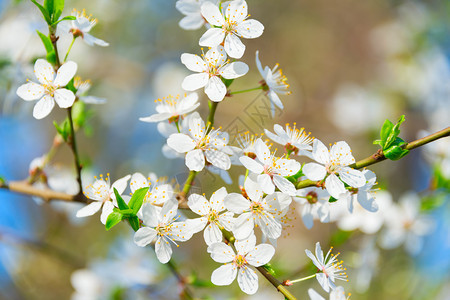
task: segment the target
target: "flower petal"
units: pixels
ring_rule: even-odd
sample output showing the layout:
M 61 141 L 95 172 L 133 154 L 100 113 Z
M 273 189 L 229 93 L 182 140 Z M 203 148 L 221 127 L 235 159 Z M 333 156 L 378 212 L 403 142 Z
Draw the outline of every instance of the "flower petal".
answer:
M 238 24 L 245 20 L 245 19 L 248 15 L 248 7 L 246 1 L 238 0 L 240 1 L 231 1 L 227 7 L 225 11 L 225 14 L 227 19 L 230 23 L 234 23 Z
M 214 224 L 210 224 L 205 228 L 204 233 L 204 238 L 207 245 L 210 245 L 217 242 L 221 242 L 223 237 L 222 234 L 222 233 L 218 226 Z
M 205 158 L 202 150 L 200 149 L 195 149 L 190 151 L 186 154 L 185 161 L 186 166 L 192 171 L 202 171 L 205 165 Z
M 241 41 L 239 37 L 234 34 L 231 33 L 226 36 L 224 46 L 226 52 L 230 57 L 238 59 L 242 57 L 245 51 L 245 46 Z
M 328 150 L 325 146 L 320 140 L 316 139 L 315 139 L 313 143 L 313 149 L 312 151 L 314 160 L 322 164 L 327 164 L 330 160 L 330 155 Z
M 115 199 L 114 188 L 116 189 L 120 196 L 121 195 L 122 195 L 126 188 L 128 183 L 128 181 L 131 177 L 131 175 L 127 175 L 117 180 L 112 184 L 111 188 L 112 198 Z
M 106 221 L 109 215 L 113 212 L 114 206 L 114 204 L 110 201 L 106 201 L 103 206 L 102 208 L 102 212 L 100 218 L 102 224 L 106 224 Z
M 236 266 L 233 265 L 235 264 L 226 264 L 213 271 L 213 272 L 211 276 L 211 282 L 215 285 L 219 286 L 223 286 L 230 285 L 234 280 L 236 278 L 237 270 Z
M 272 245 L 266 244 L 261 244 L 253 248 L 255 249 L 251 251 L 246 255 L 246 259 L 249 264 L 254 266 L 257 267 L 265 264 L 269 262 L 272 258 L 275 253 L 275 249 Z
M 54 98 L 56 102 L 60 108 L 67 108 L 72 106 L 76 98 L 73 92 L 69 90 L 64 88 L 61 88 L 54 91 Z
M 74 61 L 69 61 L 65 63 L 58 69 L 56 76 L 56 77 L 53 83 L 56 86 L 62 87 L 67 85 L 69 81 L 73 78 L 76 73 L 77 69 L 77 65 Z
M 138 246 L 143 247 L 144 247 L 149 244 L 156 238 L 157 234 L 156 230 L 153 229 L 148 227 L 143 227 L 136 231 L 136 232 L 134 236 L 134 241 Z
M 47 95 L 46 95 L 36 103 L 33 110 L 33 116 L 37 119 L 41 119 L 47 116 L 52 110 L 55 104 L 54 100 L 51 96 Z
M 225 35 L 225 34 L 222 28 L 210 28 L 202 35 L 199 41 L 199 46 L 215 47 L 219 45 L 223 42 Z
M 188 152 L 194 149 L 196 145 L 196 144 L 192 139 L 192 138 L 185 134 L 180 133 L 171 134 L 167 141 L 168 146 L 180 153 L 183 153 Z
M 223 170 L 227 170 L 230 169 L 231 165 L 231 161 L 229 156 L 223 152 L 215 149 L 205 150 L 205 155 L 208 162 L 209 162 L 218 168 Z
M 266 174 L 262 174 L 257 176 L 257 180 L 258 184 L 266 194 L 271 194 L 275 192 L 275 186 L 271 179 L 270 175 Z
M 247 169 L 256 174 L 259 174 L 263 172 L 264 171 L 264 167 L 253 159 L 247 156 L 243 156 L 239 158 L 239 160 Z
M 251 213 L 243 213 L 236 219 L 233 227 L 233 231 L 234 235 L 237 240 L 244 240 L 248 238 L 253 232 L 254 228 L 254 222 L 253 217 Z
M 186 16 L 179 21 L 179 26 L 184 29 L 187 30 L 195 30 L 201 28 L 205 23 L 204 19 L 203 18 L 200 14 L 190 14 Z
M 221 27 L 225 22 L 225 20 L 217 5 L 216 5 L 211 2 L 207 1 L 202 4 L 200 11 L 201 10 L 202 15 L 208 22 L 209 23 L 214 26 L 219 26 Z
M 29 83 L 24 84 L 19 87 L 16 92 L 17 95 L 22 98 L 22 99 L 27 101 L 40 99 L 44 94 L 45 90 L 43 86 L 33 82 L 29 82 Z
M 248 19 L 250 20 L 246 20 L 239 24 L 238 25 L 236 29 L 237 35 L 238 35 L 245 38 L 250 39 L 256 38 L 262 35 L 264 28 L 263 24 L 258 21 L 253 19 Z
M 240 214 L 249 209 L 250 205 L 250 202 L 240 194 L 236 193 L 231 193 L 226 196 L 224 200 L 224 204 L 227 209 L 228 210 L 237 214 Z
M 184 53 L 181 56 L 181 62 L 190 70 L 196 72 L 203 72 L 207 70 L 207 65 L 203 59 L 199 56 L 194 54 Z
M 162 237 L 158 238 L 155 244 L 155 250 L 157 257 L 160 262 L 164 264 L 168 262 L 170 259 L 172 254 L 172 250 L 171 246 L 167 240 Z
M 318 180 L 322 180 L 326 175 L 327 174 L 326 169 L 325 167 L 316 163 L 308 163 L 303 166 L 303 167 L 302 171 L 308 179 L 316 181 Z
M 366 178 L 362 172 L 358 170 L 353 169 L 349 167 L 343 167 L 339 172 L 339 176 L 342 181 L 346 183 L 350 186 L 356 188 L 363 187 L 366 183 Z
M 109 43 L 108 43 L 103 40 L 97 38 L 88 33 L 84 33 L 83 35 L 83 39 L 87 44 L 91 46 L 96 45 L 104 47 L 109 46 Z
M 35 75 L 40 83 L 48 85 L 53 83 L 55 76 L 55 72 L 53 66 L 47 61 L 43 59 L 38 59 L 35 64 L 34 67 L 34 71 Z
M 182 83 L 182 88 L 185 90 L 189 91 L 193 91 L 198 89 L 207 85 L 209 77 L 207 73 L 199 73 L 195 74 L 192 74 L 185 77 Z
M 256 293 L 258 289 L 258 278 L 256 272 L 251 269 L 247 266 L 244 266 L 239 269 L 237 281 L 241 290 L 247 294 L 251 295 Z
M 76 214 L 76 217 L 85 217 L 93 215 L 101 209 L 103 203 L 98 201 L 95 201 L 91 203 L 78 210 Z
M 325 182 L 325 186 L 327 190 L 331 196 L 337 199 L 339 199 L 340 195 L 346 192 L 346 190 L 344 184 L 335 174 L 331 174 L 326 178 Z
M 207 215 L 210 211 L 210 205 L 208 200 L 203 196 L 197 194 L 193 194 L 188 197 L 188 201 L 187 204 L 192 211 L 198 215 L 202 216 Z
M 218 102 L 222 101 L 226 94 L 227 90 L 226 86 L 218 76 L 214 76 L 210 78 L 209 79 L 205 87 L 205 92 L 211 101 Z
M 273 178 L 273 183 L 279 188 L 281 192 L 287 194 L 291 196 L 295 196 L 296 192 L 296 189 L 292 182 L 283 177 L 278 175 L 274 175 Z
M 219 70 L 220 75 L 226 79 L 234 79 L 243 76 L 247 73 L 249 69 L 248 65 L 242 62 L 235 62 L 228 64 L 223 67 Z
M 221 242 L 210 244 L 206 251 L 211 254 L 211 258 L 215 261 L 221 263 L 226 263 L 230 262 L 234 259 L 235 255 L 235 253 L 233 249 L 228 245 L 222 242 Z

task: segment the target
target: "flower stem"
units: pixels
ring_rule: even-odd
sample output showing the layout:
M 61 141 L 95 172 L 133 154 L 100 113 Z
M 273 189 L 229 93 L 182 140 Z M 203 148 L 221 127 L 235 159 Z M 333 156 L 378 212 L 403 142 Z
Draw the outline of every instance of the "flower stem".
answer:
M 412 150 L 426 144 L 442 138 L 450 136 L 450 127 L 446 128 L 420 139 L 410 142 L 406 144 L 402 147 L 403 149 Z M 380 162 L 386 160 L 386 158 L 380 148 L 376 153 L 366 158 L 349 165 L 349 167 L 356 169 L 360 169 Z M 295 185 L 297 189 L 313 186 L 317 186 L 321 181 L 314 181 L 307 179 L 308 180 L 303 180 L 299 182 Z
M 184 185 L 183 190 L 184 195 L 187 195 L 192 185 L 193 180 L 194 180 L 197 173 L 196 171 L 190 171 L 189 175 Z
M 260 86 L 253 88 L 237 91 L 231 92 L 229 92 L 229 95 L 239 94 L 240 93 L 244 93 L 252 91 L 259 90 L 263 88 L 262 84 L 261 86 Z
M 74 36 L 70 45 L 64 59 L 64 61 L 65 63 L 67 59 L 69 54 L 76 39 L 76 37 Z
M 206 134 L 208 134 L 211 130 L 214 124 L 214 119 L 216 110 L 219 103 L 220 102 L 216 102 L 210 101 L 208 103 L 209 109 L 209 113 L 207 121 L 207 127 Z
M 72 107 L 67 108 L 70 131 L 70 139 L 68 140 L 68 144 L 69 144 L 73 152 L 76 169 L 77 175 L 77 180 L 79 187 L 79 193 L 83 193 L 83 188 L 81 178 L 81 169 L 82 167 L 80 163 L 77 147 L 74 126 L 72 116 Z
M 292 286 L 292 284 L 308 280 L 308 279 L 312 279 L 312 278 L 316 277 L 317 274 L 315 274 L 302 278 L 294 280 L 288 280 L 290 286 L 291 284 Z

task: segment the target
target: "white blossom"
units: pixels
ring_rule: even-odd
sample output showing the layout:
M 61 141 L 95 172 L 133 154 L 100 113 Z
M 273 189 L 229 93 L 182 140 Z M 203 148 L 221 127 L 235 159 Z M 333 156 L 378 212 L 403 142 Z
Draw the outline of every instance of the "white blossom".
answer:
M 63 64 L 58 70 L 55 78 L 55 72 L 53 67 L 50 63 L 43 59 L 38 59 L 34 66 L 34 73 L 40 84 L 31 81 L 20 86 L 17 90 L 17 95 L 26 101 L 39 100 L 34 107 L 33 112 L 33 116 L 37 119 L 41 119 L 47 116 L 52 110 L 56 102 L 60 108 L 67 108 L 72 106 L 75 100 L 75 96 L 73 92 L 63 87 L 67 85 L 70 80 L 74 77 L 77 69 L 77 65 L 75 62 L 69 61 Z
M 231 193 L 225 197 L 224 205 L 230 211 L 241 215 L 236 218 L 233 228 L 233 232 L 237 240 L 238 239 L 244 239 L 253 233 L 254 227 L 256 226 L 260 227 L 261 231 L 269 238 L 276 239 L 281 235 L 282 227 L 280 219 L 282 208 L 277 198 L 277 194 L 274 193 L 263 198 L 263 191 L 257 182 L 248 177 L 245 181 L 244 185 L 246 197 L 241 194 L 235 193 Z
M 221 286 L 229 285 L 235 280 L 236 276 L 238 284 L 242 291 L 248 294 L 254 294 L 258 289 L 258 278 L 256 272 L 249 266 L 257 267 L 261 266 L 269 262 L 275 253 L 275 250 L 273 246 L 268 244 L 260 244 L 256 246 L 256 237 L 252 235 L 246 240 L 238 240 L 234 243 L 237 253 L 228 245 L 222 242 L 214 243 L 209 246 L 207 250 L 210 253 L 213 260 L 220 263 L 224 263 L 224 265 L 214 270 L 211 276 L 211 282 L 216 285 Z
M 295 122 L 293 127 L 286 123 L 286 129 L 283 129 L 283 127 L 277 124 L 274 125 L 274 130 L 275 134 L 265 129 L 265 133 L 270 139 L 279 144 L 284 146 L 286 152 L 291 153 L 297 154 L 304 155 L 306 150 L 312 150 L 312 146 L 310 145 L 313 141 L 315 137 L 310 137 L 310 133 L 304 132 L 304 128 L 297 129 L 296 124 Z M 306 155 L 310 156 L 309 154 Z
M 165 264 L 170 260 L 172 253 L 171 242 L 177 246 L 176 241 L 180 241 L 183 242 L 189 240 L 192 236 L 192 232 L 186 222 L 176 222 L 177 218 L 177 214 L 178 202 L 174 199 L 170 199 L 165 202 L 162 208 L 148 203 L 143 204 L 138 216 L 143 222 L 144 226 L 137 231 L 134 236 L 134 241 L 138 246 L 143 247 L 155 241 L 155 250 L 157 258 L 160 262 Z
M 327 191 L 320 188 L 311 187 L 298 190 L 297 191 L 296 195 L 293 199 L 303 205 L 301 213 L 302 220 L 307 229 L 311 229 L 313 226 L 313 219 L 319 219 L 321 223 L 326 223 L 330 222 L 330 205 L 329 200 L 330 196 Z
M 95 45 L 104 46 L 109 46 L 109 43 L 106 42 L 93 36 L 89 33 L 96 24 L 98 20 L 94 18 L 93 19 L 91 15 L 87 15 L 84 9 L 80 12 L 74 9 L 72 14 L 77 19 L 68 21 L 63 21 L 58 24 L 58 29 L 66 33 L 72 33 L 74 37 L 81 36 L 85 43 L 91 46 Z
M 230 169 L 231 163 L 227 146 L 228 140 L 228 133 L 213 129 L 208 133 L 203 120 L 198 116 L 194 116 L 189 121 L 189 134 L 177 133 L 170 135 L 167 141 L 168 146 L 180 153 L 186 153 L 185 161 L 186 165 L 190 170 L 197 171 L 203 170 L 205 163 L 205 157 L 208 162 L 221 169 L 226 170 Z
M 295 185 L 284 177 L 296 174 L 300 170 L 301 166 L 297 161 L 291 159 L 279 158 L 272 154 L 266 144 L 259 138 L 255 143 L 256 158 L 254 159 L 247 156 L 241 156 L 240 161 L 248 170 L 257 175 L 257 179 L 258 183 L 266 194 L 272 194 L 275 190 L 275 186 L 279 188 L 280 191 L 289 195 L 294 196 L 296 192 Z
M 205 54 L 201 57 L 197 55 L 186 53 L 181 54 L 181 62 L 190 70 L 197 73 L 186 76 L 182 83 L 182 89 L 189 91 L 193 91 L 203 87 L 209 99 L 215 102 L 221 102 L 227 93 L 227 89 L 221 78 L 230 79 L 234 79 L 245 75 L 249 69 L 245 63 L 241 62 L 231 62 L 227 61 L 227 56 L 223 47 L 219 45 L 212 48 Z
M 108 173 L 105 179 L 101 174 L 99 180 L 97 177 L 93 177 L 97 180 L 92 184 L 86 187 L 84 193 L 86 197 L 94 201 L 79 210 L 76 215 L 78 217 L 85 217 L 90 216 L 102 209 L 101 218 L 101 222 L 105 224 L 108 216 L 113 210 L 114 206 L 117 206 L 116 197 L 114 193 L 114 187 L 121 196 L 127 186 L 127 182 L 131 177 L 131 175 L 127 175 L 121 178 L 114 182 L 111 187 L 109 175 Z
M 361 187 L 357 188 L 351 188 L 343 194 L 341 194 L 338 200 L 341 201 L 346 201 L 348 205 L 349 212 L 353 213 L 354 204 L 355 200 L 365 209 L 370 212 L 375 212 L 378 210 L 378 206 L 375 200 L 374 194 L 376 190 L 372 190 L 372 188 L 376 183 L 376 177 L 375 173 L 367 169 L 362 171 L 362 172 L 366 179 L 366 184 Z
M 159 122 L 168 120 L 170 122 L 178 122 L 179 118 L 184 116 L 186 114 L 193 112 L 200 104 L 198 101 L 198 93 L 191 93 L 188 95 L 186 95 L 180 99 L 180 96 L 174 97 L 171 96 L 156 100 L 157 105 L 156 108 L 157 114 L 154 114 L 148 117 L 139 118 L 140 121 L 149 122 Z
M 239 37 L 251 39 L 256 38 L 262 35 L 264 27 L 259 21 L 252 19 L 248 19 L 248 9 L 246 1 L 240 0 L 230 1 L 223 15 L 218 6 L 206 1 L 201 7 L 201 12 L 204 18 L 213 26 L 203 34 L 199 42 L 200 46 L 216 47 L 217 46 L 224 42 L 225 50 L 230 57 L 235 58 L 241 58 L 245 51 L 245 46 L 241 41 Z
M 267 66 L 263 69 L 261 63 L 259 59 L 259 50 L 256 53 L 256 63 L 258 70 L 263 78 L 263 83 L 262 81 L 263 88 L 271 103 L 271 112 L 273 117 L 275 113 L 275 106 L 283 110 L 283 105 L 278 95 L 278 94 L 289 95 L 292 93 L 288 90 L 289 86 L 286 76 L 282 72 L 281 68 L 278 70 L 279 64 L 276 64 L 272 70 Z
M 218 0 L 178 0 L 176 3 L 176 9 L 186 16 L 180 20 L 179 25 L 182 29 L 189 30 L 196 30 L 207 24 L 201 13 L 201 5 L 206 2 L 212 2 L 213 4 L 217 4 Z
M 91 88 L 91 84 L 90 80 L 82 81 L 80 77 L 76 76 L 74 79 L 74 86 L 77 90 L 75 95 L 80 100 L 88 104 L 102 104 L 106 103 L 106 99 L 94 96 L 87 95 L 87 91 Z
M 144 203 L 157 204 L 159 205 L 165 203 L 169 199 L 175 199 L 175 194 L 171 185 L 167 183 L 163 180 L 158 180 L 155 174 L 151 173 L 147 179 L 141 173 L 137 172 L 131 176 L 130 184 L 130 188 L 132 193 L 141 188 L 150 187 L 143 201 Z
M 346 298 L 344 288 L 341 286 L 339 286 L 330 292 L 329 296 L 329 300 L 348 300 L 350 296 L 350 295 L 347 297 Z M 310 300 L 327 300 L 319 294 L 313 289 L 309 288 L 311 289 L 308 289 L 308 294 L 310 298 Z
M 330 195 L 337 199 L 341 196 L 340 195 L 346 192 L 344 182 L 350 186 L 356 188 L 363 187 L 366 183 L 366 179 L 364 175 L 361 171 L 350 168 L 349 165 L 355 162 L 355 160 L 347 143 L 343 141 L 338 142 L 332 146 L 329 151 L 322 142 L 316 139 L 313 141 L 313 148 L 312 155 L 315 161 L 319 162 L 321 164 L 313 163 L 308 163 L 304 165 L 302 171 L 308 179 L 316 181 L 325 179 L 325 186 Z
M 213 193 L 209 201 L 203 196 L 197 194 L 193 194 L 189 196 L 187 204 L 192 211 L 194 213 L 201 216 L 200 218 L 190 219 L 186 221 L 194 233 L 204 230 L 204 238 L 207 245 L 210 245 L 216 242 L 221 242 L 223 237 L 221 229 L 222 227 L 231 232 L 233 224 L 233 213 L 225 210 L 224 200 L 227 195 L 226 187 L 223 187 Z
M 315 256 L 307 249 L 305 250 L 306 254 L 313 262 L 320 272 L 315 275 L 319 283 L 326 292 L 330 292 L 330 289 L 334 290 L 336 288 L 335 283 L 336 279 L 347 281 L 347 276 L 345 272 L 346 269 L 342 266 L 343 261 L 338 261 L 337 257 L 339 256 L 339 252 L 336 256 L 331 253 L 333 247 L 331 247 L 324 259 L 322 250 L 318 241 L 315 249 Z

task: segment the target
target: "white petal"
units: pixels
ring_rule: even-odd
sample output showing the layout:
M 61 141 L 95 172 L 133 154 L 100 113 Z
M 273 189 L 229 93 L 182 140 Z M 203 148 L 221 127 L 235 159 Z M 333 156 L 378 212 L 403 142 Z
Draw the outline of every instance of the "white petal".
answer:
M 202 150 L 200 149 L 195 149 L 191 151 L 190 151 L 186 154 L 185 161 L 186 166 L 192 171 L 202 171 L 205 165 L 205 158 Z
M 114 192 L 114 188 L 116 189 L 120 196 L 121 195 L 122 195 L 126 188 L 128 183 L 128 181 L 131 177 L 131 175 L 127 175 L 117 180 L 112 184 L 111 188 L 110 192 L 111 190 L 112 195 L 115 195 Z M 115 196 L 113 197 L 115 200 Z
M 264 28 L 263 23 L 262 25 L 259 21 L 252 19 L 248 19 L 250 20 L 246 20 L 238 25 L 236 29 L 238 35 L 245 38 L 250 39 L 256 38 L 262 35 Z
M 218 212 L 225 210 L 224 201 L 225 197 L 228 195 L 227 191 L 225 187 L 223 187 L 214 192 L 210 198 L 210 207 L 214 210 Z
M 47 116 L 52 110 L 55 104 L 54 100 L 51 96 L 47 95 L 46 95 L 36 103 L 33 110 L 33 116 L 37 119 L 41 119 Z
M 366 192 L 362 191 L 360 191 L 357 196 L 357 199 L 361 206 L 365 209 L 370 212 L 374 212 L 378 211 L 378 207 L 379 208 L 375 200 L 371 195 Z
M 259 138 L 258 138 L 254 144 L 255 149 L 258 160 L 259 160 L 266 165 L 272 165 L 272 163 L 270 151 L 266 144 Z
M 282 232 L 282 226 L 280 222 L 271 214 L 266 214 L 257 216 L 255 221 L 256 223 L 260 228 L 264 235 L 268 237 L 270 239 L 275 239 L 279 238 Z
M 315 160 L 318 162 L 323 164 L 327 164 L 330 160 L 330 155 L 328 150 L 325 146 L 320 140 L 316 139 L 315 139 L 313 143 L 313 152 L 312 150 L 314 160 Z
M 199 218 L 191 219 L 187 219 L 185 222 L 192 234 L 197 233 L 205 229 L 205 227 L 208 221 L 207 218 L 203 217 Z
M 257 182 L 257 177 L 253 178 L 252 176 L 248 176 L 244 183 L 244 187 L 247 194 L 251 200 L 259 202 L 261 199 L 263 194 L 263 190 L 259 184 Z
M 211 66 L 216 66 L 214 67 L 218 68 L 223 65 L 226 61 L 227 57 L 225 50 L 220 44 L 219 46 L 211 48 L 212 49 L 208 50 L 204 57 L 205 61 Z
M 210 205 L 208 200 L 203 196 L 197 194 L 193 194 L 188 197 L 188 203 L 187 203 L 189 207 L 192 211 L 193 212 L 201 216 L 207 215 L 210 211 Z
M 66 86 L 71 79 L 73 78 L 76 73 L 77 69 L 77 65 L 74 61 L 69 61 L 65 63 L 58 69 L 54 83 L 55 86 Z
M 238 59 L 242 57 L 245 51 L 245 46 L 241 41 L 239 37 L 234 34 L 231 33 L 226 36 L 224 45 L 226 52 L 230 57 Z
M 226 264 L 213 271 L 212 275 L 211 276 L 211 281 L 214 285 L 221 286 L 229 285 L 233 282 L 236 277 L 237 272 L 237 268 L 232 264 Z
M 240 214 L 249 209 L 250 205 L 250 202 L 240 194 L 234 193 L 230 193 L 225 197 L 224 204 L 227 209 L 228 210 L 237 214 Z
M 272 245 L 266 244 L 261 244 L 253 248 L 255 249 L 251 251 L 246 255 L 246 259 L 248 263 L 256 267 L 263 265 L 269 262 L 272 258 L 275 253 L 275 249 Z
M 337 160 L 341 163 L 340 164 L 345 166 L 351 164 L 355 162 L 355 160 L 351 152 L 351 150 L 349 146 L 346 142 L 342 141 L 340 141 L 333 145 L 330 151 L 330 158 L 333 160 Z
M 339 199 L 340 195 L 346 192 L 346 190 L 344 184 L 335 174 L 331 174 L 326 178 L 325 182 L 325 186 L 327 190 L 331 196 L 337 199 Z
M 284 138 L 281 137 L 271 132 L 266 129 L 264 130 L 266 135 L 267 136 L 272 140 L 277 143 L 281 145 L 284 145 L 288 143 L 288 139 Z
M 311 229 L 313 226 L 313 216 L 311 210 L 311 205 L 309 204 L 305 204 L 302 210 L 302 220 L 304 224 L 307 229 Z
M 97 38 L 88 33 L 84 33 L 83 38 L 83 39 L 88 45 L 93 46 L 94 44 L 100 46 L 104 47 L 109 46 L 109 43 L 108 43 L 103 40 Z
M 277 188 L 278 187 L 279 188 L 281 192 L 287 194 L 291 196 L 295 196 L 296 192 L 296 189 L 292 182 L 283 177 L 278 175 L 274 175 L 273 177 L 273 181 Z
M 231 165 L 231 161 L 229 156 L 221 151 L 213 149 L 211 150 L 207 150 L 206 149 L 205 154 L 207 161 L 208 161 L 218 168 L 223 170 L 227 170 L 230 169 Z
M 222 28 L 210 28 L 202 35 L 199 41 L 199 46 L 215 47 L 219 45 L 223 42 L 225 35 L 225 34 Z
M 35 76 L 36 76 L 40 83 L 45 84 L 52 84 L 54 80 L 55 74 L 55 72 L 53 67 L 50 63 L 43 59 L 38 59 L 35 64 L 34 67 Z
M 195 30 L 201 28 L 205 23 L 204 19 L 203 18 L 200 14 L 191 14 L 186 16 L 179 21 L 179 26 L 184 29 L 187 30 Z
M 258 289 L 258 279 L 257 274 L 253 270 L 246 266 L 244 266 L 238 270 L 238 277 L 237 279 L 240 289 L 247 294 L 251 295 L 256 293 Z
M 223 77 L 227 79 L 234 79 L 243 76 L 247 73 L 249 69 L 248 65 L 242 62 L 235 62 L 228 64 L 223 67 L 219 70 L 219 72 L 222 76 Z
M 240 1 L 231 1 L 227 7 L 225 11 L 225 14 L 228 21 L 234 23 L 238 24 L 245 20 L 245 19 L 248 15 L 248 7 L 246 1 L 238 0 Z
M 29 82 L 29 83 L 21 85 L 17 90 L 16 93 L 18 96 L 27 101 L 40 99 L 44 94 L 45 90 L 43 86 L 33 82 Z
M 310 298 L 310 300 L 325 300 L 325 298 L 324 298 L 314 290 L 310 288 L 309 290 L 308 288 L 308 294 Z
M 103 203 L 98 201 L 95 201 L 91 203 L 78 210 L 76 214 L 76 217 L 85 217 L 93 215 L 101 209 Z
M 227 90 L 226 86 L 225 85 L 219 77 L 215 76 L 212 76 L 208 81 L 205 87 L 205 92 L 211 101 L 218 102 L 222 101 L 226 94 Z
M 236 239 L 241 240 L 247 239 L 253 232 L 254 228 L 254 222 L 253 217 L 251 213 L 243 213 L 236 219 L 233 228 L 233 232 L 235 236 Z
M 256 174 L 259 174 L 263 172 L 264 171 L 264 167 L 253 159 L 247 156 L 243 156 L 239 158 L 239 160 L 247 169 Z
M 256 245 L 256 236 L 253 234 L 251 234 L 248 238 L 244 239 L 236 239 L 235 244 L 235 246 L 237 253 L 241 255 L 245 255 L 254 249 Z
M 102 224 L 106 224 L 106 221 L 109 215 L 113 212 L 114 206 L 114 204 L 110 201 L 106 201 L 103 206 L 102 211 L 100 218 Z
M 69 90 L 64 88 L 59 88 L 61 89 L 57 89 L 54 93 L 54 98 L 59 107 L 63 108 L 67 108 L 72 106 L 76 98 L 73 92 Z
M 259 56 L 259 52 L 257 49 L 256 53 L 256 57 L 255 57 L 257 68 L 261 75 L 264 77 L 264 73 L 265 74 L 260 61 Z
M 257 180 L 258 184 L 266 194 L 271 194 L 275 192 L 275 186 L 271 179 L 270 175 L 266 174 L 260 174 L 262 175 L 258 175 Z
M 226 263 L 231 262 L 234 258 L 235 257 L 235 253 L 233 249 L 228 245 L 222 242 L 217 242 L 219 243 L 214 243 L 210 245 L 207 249 L 207 252 L 211 254 L 211 258 L 215 261 L 221 263 Z
M 343 167 L 339 172 L 339 176 L 341 180 L 349 185 L 349 186 L 357 188 L 364 186 L 366 183 L 366 178 L 362 172 L 348 167 Z
M 183 153 L 188 152 L 194 149 L 196 145 L 196 144 L 188 135 L 180 133 L 171 134 L 167 141 L 168 146 L 180 153 Z
M 153 229 L 148 227 L 143 227 L 136 231 L 136 232 L 134 236 L 134 241 L 138 246 L 143 247 L 144 247 L 149 244 L 156 238 L 157 234 L 156 230 Z
M 205 228 L 204 233 L 204 238 L 207 245 L 210 245 L 217 242 L 221 242 L 222 240 L 222 233 L 218 226 L 214 224 L 210 224 Z
M 316 163 L 308 163 L 303 166 L 303 167 L 302 171 L 308 179 L 316 181 L 318 180 L 322 180 L 326 175 L 327 174 L 326 169 L 325 167 Z
M 324 290 L 328 293 L 330 290 L 329 282 L 325 274 L 321 273 L 317 273 L 316 278 Z
M 167 224 L 171 222 L 177 214 L 178 204 L 177 200 L 173 198 L 171 198 L 166 201 L 163 206 L 161 212 L 160 220 L 165 224 Z
M 160 262 L 164 264 L 168 262 L 170 260 L 172 253 L 172 249 L 168 241 L 167 241 L 163 238 L 161 237 L 157 239 L 155 246 L 155 250 L 157 257 Z
M 201 9 L 201 13 L 203 16 L 208 22 L 209 23 L 214 26 L 222 26 L 225 22 L 224 18 L 221 12 L 220 11 L 218 6 L 208 1 L 202 4 Z
M 149 185 L 147 178 L 139 172 L 136 172 L 131 176 L 130 185 L 131 192 L 133 193 L 137 190 L 141 188 L 148 187 Z
M 141 208 L 138 214 L 139 218 L 142 219 L 143 223 L 148 226 L 151 227 L 155 227 L 158 225 L 159 221 L 158 219 L 161 211 L 161 208 L 153 205 L 149 203 L 144 203 Z
M 276 92 L 272 90 L 269 90 L 268 95 L 269 98 L 271 102 L 281 109 L 285 108 L 284 107 L 283 104 L 280 99 Z M 274 114 L 274 110 L 273 108 L 273 112 Z M 273 114 L 272 115 L 273 117 Z
M 207 70 L 207 66 L 205 62 L 200 56 L 192 54 L 187 53 L 183 53 L 181 56 L 181 62 L 190 70 L 196 72 L 203 72 Z
M 206 86 L 208 83 L 208 79 L 209 77 L 207 73 L 199 73 L 197 74 L 193 74 L 189 75 L 183 80 L 182 84 L 182 88 L 185 90 L 189 91 L 193 91 L 202 87 Z

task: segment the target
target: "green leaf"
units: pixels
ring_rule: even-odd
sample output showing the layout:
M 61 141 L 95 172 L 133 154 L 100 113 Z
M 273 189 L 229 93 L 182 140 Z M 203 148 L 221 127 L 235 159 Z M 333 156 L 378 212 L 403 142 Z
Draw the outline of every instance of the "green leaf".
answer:
M 276 275 L 276 273 L 274 269 L 272 267 L 270 263 L 268 263 L 262 266 L 268 273 L 269 273 L 274 276 Z
M 52 16 L 54 12 L 54 7 L 53 2 L 55 1 L 51 0 L 44 0 L 44 5 L 43 5 L 44 7 L 47 11 L 51 19 L 52 19 Z
M 332 203 L 337 201 L 337 199 L 331 196 L 330 197 L 328 201 L 330 203 Z
M 74 78 L 72 78 L 68 83 L 66 86 L 66 88 L 73 92 L 75 95 L 77 91 L 77 88 L 75 88 L 74 83 Z
M 116 189 L 117 188 L 114 188 L 114 192 L 116 197 L 117 203 L 120 210 L 124 210 L 129 209 L 129 208 L 123 199 L 119 194 Z
M 405 119 L 404 115 L 402 115 L 397 122 L 392 128 L 389 132 L 388 136 L 387 136 L 385 144 L 385 148 L 387 148 L 391 146 L 396 140 L 397 136 L 400 134 L 400 130 L 399 128 L 401 124 L 402 123 L 406 120 Z
M 134 214 L 137 214 L 142 205 L 146 195 L 149 189 L 149 187 L 144 187 L 146 188 L 141 188 L 135 191 L 132 196 L 128 205 L 133 210 Z
M 109 230 L 116 225 L 121 221 L 123 217 L 121 213 L 113 211 L 108 217 L 106 221 L 105 226 L 106 230 Z
M 54 48 L 52 43 L 49 37 L 45 35 L 37 30 L 36 30 L 40 38 L 43 43 L 47 53 L 46 58 L 49 63 L 54 64 L 56 63 L 56 57 Z
M 390 120 L 386 119 L 381 129 L 380 134 L 381 141 L 380 146 L 383 148 L 387 147 L 386 146 L 388 137 L 394 126 L 392 122 Z
M 234 79 L 228 79 L 222 78 L 223 83 L 224 83 L 227 88 L 233 83 Z
M 60 19 L 56 21 L 52 24 L 52 26 L 56 25 L 62 21 L 71 20 L 76 20 L 76 17 L 74 16 L 67 16 L 65 17 Z
M 409 150 L 405 149 L 398 145 L 395 145 L 383 151 L 384 156 L 389 159 L 392 160 L 398 160 L 400 159 L 409 153 Z
M 67 142 L 70 132 L 70 127 L 67 117 L 60 126 L 55 120 L 53 123 L 57 131 L 61 136 L 63 139 L 63 140 Z
M 53 15 L 52 22 L 53 20 L 53 25 L 58 23 L 58 20 L 61 15 L 64 8 L 64 0 L 52 0 L 53 4 Z M 73 17 L 74 19 L 76 18 L 74 17 Z
M 133 217 L 128 218 L 129 223 L 133 229 L 135 231 L 139 230 L 140 226 L 139 220 L 137 216 L 133 216 Z
M 46 8 L 45 8 L 40 4 L 34 0 L 29 0 L 36 5 L 41 12 L 44 17 L 44 18 L 48 25 L 51 25 L 51 18 L 49 13 Z

